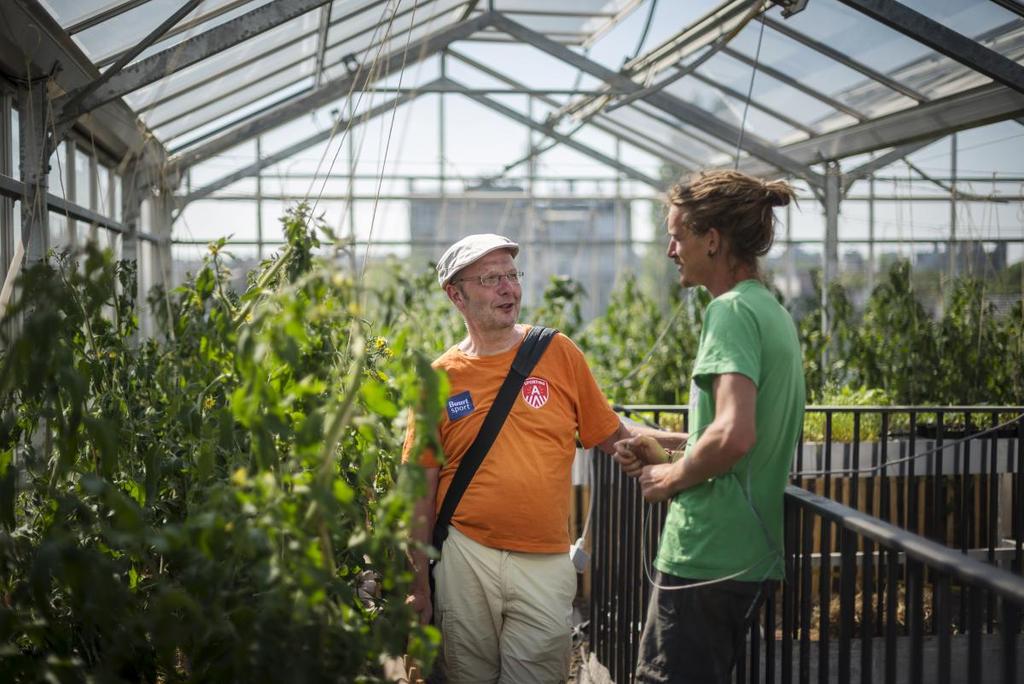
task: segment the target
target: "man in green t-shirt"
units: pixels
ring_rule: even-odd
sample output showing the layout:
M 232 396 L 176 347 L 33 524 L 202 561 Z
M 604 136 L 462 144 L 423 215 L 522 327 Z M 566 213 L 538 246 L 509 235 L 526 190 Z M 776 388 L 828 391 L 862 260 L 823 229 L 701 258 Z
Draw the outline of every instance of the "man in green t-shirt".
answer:
M 805 393 L 800 347 L 793 319 L 761 282 L 756 260 L 770 249 L 774 234 L 773 207 L 787 205 L 794 193 L 783 181 L 766 182 L 732 171 L 705 172 L 672 188 L 670 196 L 668 257 L 676 263 L 683 286 L 705 286 L 714 297 L 706 309 L 690 390 L 691 429 L 681 453 L 667 452 L 647 437 L 635 437 L 616 444 L 616 457 L 626 473 L 636 477 L 647 501 L 672 500 L 655 564 L 657 571 L 640 646 L 637 682 L 728 683 L 748 624 L 768 581 L 783 578 L 782 545 L 783 493 L 802 424 Z

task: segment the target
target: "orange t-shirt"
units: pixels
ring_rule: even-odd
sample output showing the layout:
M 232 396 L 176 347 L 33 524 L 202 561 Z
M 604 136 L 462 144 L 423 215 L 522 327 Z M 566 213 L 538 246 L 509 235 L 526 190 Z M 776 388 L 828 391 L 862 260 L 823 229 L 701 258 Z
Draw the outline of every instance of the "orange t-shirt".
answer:
M 568 550 L 568 524 L 572 466 L 577 435 L 587 449 L 612 435 L 621 423 L 598 387 L 582 353 L 566 335 L 556 334 L 520 391 L 497 438 L 473 478 L 453 515 L 452 524 L 462 533 L 490 548 L 537 553 L 560 553 Z M 518 350 L 519 346 L 493 356 L 471 356 L 453 346 L 431 365 L 447 373 L 451 387 L 444 416 L 439 426 L 440 441 L 447 459 L 440 471 L 436 507 L 438 513 L 461 458 L 475 439 Z M 407 462 L 414 439 L 414 421 L 410 421 L 402 459 Z M 432 453 L 422 455 L 424 468 L 440 465 Z

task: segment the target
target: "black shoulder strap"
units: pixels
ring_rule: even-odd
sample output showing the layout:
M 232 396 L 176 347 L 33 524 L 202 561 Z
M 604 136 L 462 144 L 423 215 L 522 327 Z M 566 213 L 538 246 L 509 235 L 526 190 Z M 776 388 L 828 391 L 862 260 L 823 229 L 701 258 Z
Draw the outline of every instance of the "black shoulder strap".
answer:
M 474 441 L 462 458 L 447 491 L 434 526 L 432 542 L 435 548 L 439 550 L 447 536 L 449 523 L 465 491 L 501 429 L 519 391 L 557 332 L 555 329 L 536 326 L 530 329 L 520 347 L 508 373 Z

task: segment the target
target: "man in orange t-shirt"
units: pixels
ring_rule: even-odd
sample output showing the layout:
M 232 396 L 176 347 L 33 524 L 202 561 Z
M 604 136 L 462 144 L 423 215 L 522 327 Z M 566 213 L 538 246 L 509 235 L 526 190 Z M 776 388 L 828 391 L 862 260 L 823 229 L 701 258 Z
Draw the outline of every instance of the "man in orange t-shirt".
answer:
M 572 603 L 576 589 L 576 571 L 567 553 L 571 469 L 577 438 L 586 447 L 599 446 L 610 454 L 616 441 L 637 434 L 624 426 L 598 387 L 580 350 L 565 335 L 557 334 L 520 391 L 501 430 L 465 492 L 455 512 L 434 573 L 436 594 L 431 597 L 426 558 L 422 550 L 412 552 L 416 580 L 409 600 L 426 623 L 432 618 L 442 631 L 441 667 L 448 682 L 562 682 L 568 677 Z M 530 325 L 517 324 L 521 297 L 520 274 L 514 261 L 519 245 L 493 233 L 466 237 L 448 249 L 438 264 L 438 281 L 465 320 L 468 336 L 439 357 L 432 366 L 448 373 L 450 392 L 438 436 L 446 457 L 442 464 L 432 452 L 413 454 L 414 424 L 411 420 L 402 460 L 417 459 L 426 470 L 427 494 L 417 505 L 416 541 L 429 545 L 433 524 L 461 459 L 475 439 Z M 669 446 L 678 446 L 686 435 L 644 430 Z

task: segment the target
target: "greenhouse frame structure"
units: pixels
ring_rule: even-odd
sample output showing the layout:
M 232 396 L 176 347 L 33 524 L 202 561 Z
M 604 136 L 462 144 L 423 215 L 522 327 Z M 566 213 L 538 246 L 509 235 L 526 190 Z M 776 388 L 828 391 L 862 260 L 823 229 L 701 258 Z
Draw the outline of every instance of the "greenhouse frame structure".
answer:
M 240 193 L 260 202 L 259 174 L 299 152 L 330 140 L 349 127 L 384 115 L 422 95 L 438 93 L 440 121 L 449 96 L 465 97 L 547 139 L 507 169 L 560 144 L 608 167 L 622 181 L 660 192 L 665 182 L 619 157 L 619 145 L 639 151 L 676 172 L 736 164 L 746 172 L 795 178 L 824 206 L 822 269 L 827 283 L 839 270 L 839 206 L 854 184 L 942 137 L 993 122 L 1019 120 L 1024 113 L 1024 11 L 1015 0 L 983 0 L 974 4 L 995 17 L 981 34 L 968 36 L 946 25 L 941 5 L 929 13 L 899 2 L 832 0 L 765 2 L 726 0 L 616 70 L 588 57 L 586 49 L 645 3 L 633 0 L 540 3 L 521 0 L 383 0 L 356 2 L 317 0 L 191 0 L 178 3 L 18 0 L 5 4 L 0 108 L 4 154 L 0 162 L 3 275 L 17 272 L 21 251 L 30 262 L 44 257 L 57 221 L 73 242 L 78 228 L 119 243 L 122 256 L 142 259 L 142 287 L 169 280 L 173 221 L 188 204 L 222 195 L 240 180 L 257 177 L 256 193 Z M 553 91 L 521 82 L 508 68 L 467 56 L 460 46 L 482 41 L 526 44 L 585 75 L 590 86 Z M 259 150 L 260 137 L 305 115 L 374 88 L 391 96 L 375 105 L 334 114 L 334 124 L 276 150 Z M 736 47 L 737 37 L 767 32 L 832 77 L 838 87 L 827 90 L 750 50 Z M 915 58 L 885 68 L 865 49 L 843 51 L 815 37 L 824 22 L 845 22 L 843 31 L 902 45 Z M 258 156 L 253 162 L 194 188 L 190 169 L 254 139 Z M 955 134 L 950 178 L 929 178 L 950 201 L 949 270 L 955 272 L 956 219 L 956 201 L 1008 201 L 1008 197 L 978 197 L 957 188 Z M 771 85 L 765 98 L 750 97 L 712 76 L 716 67 L 753 70 Z M 702 107 L 692 88 L 747 106 L 741 124 Z M 413 64 L 437 57 L 439 76 L 416 84 L 387 87 Z M 471 68 L 494 84 L 479 88 L 458 82 L 445 65 Z M 580 129 L 600 130 L 615 139 L 616 155 L 581 140 Z M 528 94 L 531 106 L 526 113 L 501 101 L 504 94 Z M 443 161 L 434 177 L 444 197 L 446 173 Z M 444 157 L 444 123 L 439 129 L 439 157 Z M 534 115 L 532 105 L 547 108 L 547 117 Z M 998 238 L 1022 243 L 1023 235 Z

